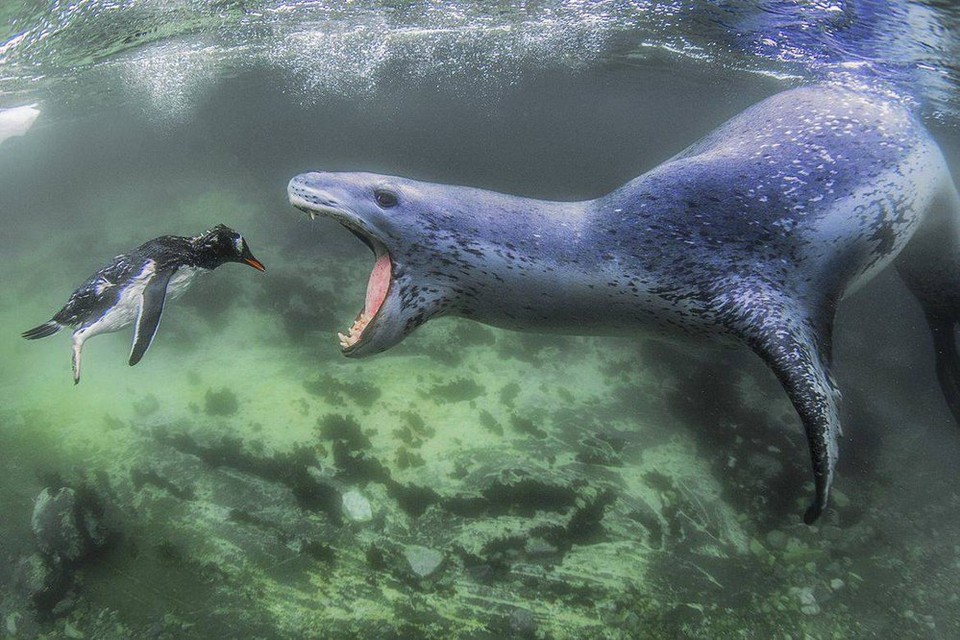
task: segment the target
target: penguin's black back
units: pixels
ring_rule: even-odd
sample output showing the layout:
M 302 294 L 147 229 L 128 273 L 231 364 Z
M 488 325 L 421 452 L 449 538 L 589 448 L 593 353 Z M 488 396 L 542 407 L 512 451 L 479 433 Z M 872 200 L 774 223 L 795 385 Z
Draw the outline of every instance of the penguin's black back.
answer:
M 119 255 L 109 264 L 96 272 L 76 289 L 61 310 L 52 319 L 63 325 L 75 326 L 83 324 L 89 320 L 98 318 L 117 303 L 124 288 L 141 274 L 151 261 L 155 272 L 185 266 L 197 266 L 198 260 L 196 250 L 190 238 L 170 235 L 151 239 L 128 253 Z

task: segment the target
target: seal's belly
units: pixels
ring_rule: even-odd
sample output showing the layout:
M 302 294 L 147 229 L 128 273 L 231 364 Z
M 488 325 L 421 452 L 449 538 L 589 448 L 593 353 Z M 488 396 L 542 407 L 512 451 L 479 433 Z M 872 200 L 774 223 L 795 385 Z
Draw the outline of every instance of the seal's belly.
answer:
M 496 286 L 482 288 L 460 315 L 494 326 L 512 330 L 580 335 L 636 335 L 637 330 L 693 336 L 721 336 L 727 333 L 726 328 L 719 324 L 708 306 L 700 302 L 691 292 L 678 289 L 651 291 L 643 288 L 628 274 L 611 272 L 602 277 L 589 278 L 580 274 L 571 274 L 558 282 L 556 277 L 540 279 L 527 277 L 520 281 L 498 282 Z

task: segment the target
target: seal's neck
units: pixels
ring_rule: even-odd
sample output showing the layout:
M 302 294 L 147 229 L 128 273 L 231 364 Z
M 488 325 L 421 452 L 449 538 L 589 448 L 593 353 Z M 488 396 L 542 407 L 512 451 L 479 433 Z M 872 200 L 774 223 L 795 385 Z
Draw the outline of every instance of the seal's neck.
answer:
M 455 226 L 447 238 L 442 253 L 449 261 L 444 270 L 456 302 L 445 311 L 497 326 L 542 330 L 584 330 L 583 323 L 593 323 L 602 315 L 604 324 L 619 324 L 628 304 L 629 284 L 623 273 L 624 262 L 617 255 L 618 238 L 598 233 L 597 220 L 601 200 L 559 202 L 499 196 L 485 199 L 483 213 L 472 212 L 466 218 L 477 224 Z M 611 282 L 623 283 L 625 290 L 612 291 Z

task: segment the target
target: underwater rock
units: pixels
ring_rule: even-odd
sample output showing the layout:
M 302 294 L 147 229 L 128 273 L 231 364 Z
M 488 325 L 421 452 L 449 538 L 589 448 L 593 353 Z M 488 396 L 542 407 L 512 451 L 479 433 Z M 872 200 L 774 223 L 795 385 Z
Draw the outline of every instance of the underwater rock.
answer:
M 434 574 L 440 567 L 444 560 L 444 555 L 440 551 L 416 545 L 409 545 L 404 550 L 404 555 L 411 571 L 417 576 L 421 578 L 427 578 Z
M 35 633 L 24 630 L 31 628 L 41 619 L 54 619 L 64 616 L 76 607 L 78 600 L 75 587 L 78 583 L 76 572 L 111 543 L 115 532 L 114 513 L 93 488 L 85 482 L 74 486 L 62 486 L 57 478 L 55 487 L 44 488 L 35 500 L 30 525 L 38 551 L 22 558 L 16 564 L 15 579 L 16 591 L 5 598 L 1 589 L 0 596 L 5 608 L 10 606 L 24 614 L 16 621 L 18 637 L 36 637 Z
M 344 515 L 351 521 L 360 523 L 364 522 L 368 522 L 373 519 L 373 513 L 371 505 L 369 501 L 359 490 L 352 489 L 342 494 L 342 505 Z
M 803 614 L 808 615 L 814 615 L 819 614 L 821 610 L 811 587 L 799 588 L 795 587 L 790 589 L 796 597 L 800 604 L 800 609 Z
M 47 557 L 69 561 L 78 561 L 85 551 L 85 541 L 81 526 L 75 491 L 69 488 L 62 488 L 54 493 L 45 487 L 36 500 L 31 521 L 32 529 L 40 551 Z

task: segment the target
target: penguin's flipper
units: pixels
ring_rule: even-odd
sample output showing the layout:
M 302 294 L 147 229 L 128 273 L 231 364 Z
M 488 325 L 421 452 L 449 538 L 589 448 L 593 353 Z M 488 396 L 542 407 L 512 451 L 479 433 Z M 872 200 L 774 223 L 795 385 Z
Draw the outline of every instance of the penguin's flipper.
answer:
M 155 273 L 145 286 L 143 292 L 129 362 L 130 366 L 136 365 L 141 359 L 151 345 L 159 325 L 163 311 L 167 285 L 176 269 L 170 269 Z

